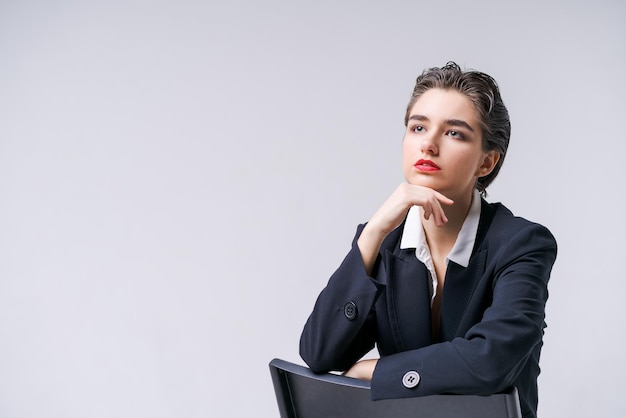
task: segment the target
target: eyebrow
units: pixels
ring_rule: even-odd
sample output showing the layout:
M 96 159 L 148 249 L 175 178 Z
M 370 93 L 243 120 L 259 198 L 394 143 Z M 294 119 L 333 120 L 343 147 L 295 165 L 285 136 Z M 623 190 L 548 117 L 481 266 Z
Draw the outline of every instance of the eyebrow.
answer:
M 462 120 L 456 119 L 448 119 L 443 122 L 447 125 L 450 126 L 466 127 L 465 128 L 472 132 L 474 132 L 474 130 L 470 124 Z M 408 120 L 427 121 L 429 121 L 429 118 L 423 115 L 416 114 L 409 116 Z

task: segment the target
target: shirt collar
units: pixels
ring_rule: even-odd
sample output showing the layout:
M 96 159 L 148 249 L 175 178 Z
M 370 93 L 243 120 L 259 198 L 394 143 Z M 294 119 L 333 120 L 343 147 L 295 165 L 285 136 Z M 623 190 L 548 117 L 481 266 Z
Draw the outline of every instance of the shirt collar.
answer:
M 446 262 L 451 261 L 464 267 L 468 266 L 469 262 L 476 239 L 481 211 L 481 198 L 478 190 L 474 190 L 471 206 L 467 216 L 458 234 L 456 242 L 446 260 Z M 401 249 L 415 248 L 417 254 L 422 253 L 426 250 L 430 252 L 428 248 L 424 231 L 421 221 L 420 211 L 418 206 L 414 206 L 409 209 L 404 226 L 400 244 Z

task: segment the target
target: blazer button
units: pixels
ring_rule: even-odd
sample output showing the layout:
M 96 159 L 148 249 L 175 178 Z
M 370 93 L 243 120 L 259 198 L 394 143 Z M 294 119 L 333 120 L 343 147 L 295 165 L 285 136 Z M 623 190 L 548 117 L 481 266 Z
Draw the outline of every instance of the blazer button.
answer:
M 357 308 L 355 303 L 353 302 L 348 302 L 344 307 L 344 313 L 345 317 L 349 320 L 354 320 L 357 316 Z
M 402 382 L 405 387 L 410 389 L 415 387 L 419 384 L 420 380 L 420 375 L 415 371 L 410 371 L 406 373 L 405 374 L 402 379 Z

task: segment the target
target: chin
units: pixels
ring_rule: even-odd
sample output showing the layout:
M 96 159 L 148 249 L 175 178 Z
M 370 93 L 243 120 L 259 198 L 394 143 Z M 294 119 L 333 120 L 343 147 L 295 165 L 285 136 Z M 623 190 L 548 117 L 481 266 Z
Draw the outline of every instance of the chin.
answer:
M 439 191 L 439 188 L 436 182 L 430 181 L 427 179 L 411 177 L 407 178 L 405 178 L 408 183 L 414 185 L 419 186 L 426 187 Z

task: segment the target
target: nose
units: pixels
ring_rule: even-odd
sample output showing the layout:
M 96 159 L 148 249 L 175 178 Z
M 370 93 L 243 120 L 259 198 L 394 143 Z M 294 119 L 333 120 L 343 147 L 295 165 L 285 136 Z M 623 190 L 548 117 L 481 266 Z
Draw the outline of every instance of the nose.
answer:
M 420 144 L 420 151 L 425 154 L 436 155 L 438 154 L 438 147 L 434 134 L 424 135 Z

